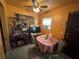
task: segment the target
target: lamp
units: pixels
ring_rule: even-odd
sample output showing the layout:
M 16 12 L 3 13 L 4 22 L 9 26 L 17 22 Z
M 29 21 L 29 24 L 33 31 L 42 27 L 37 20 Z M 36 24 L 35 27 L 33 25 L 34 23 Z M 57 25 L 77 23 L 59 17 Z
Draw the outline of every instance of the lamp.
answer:
M 33 11 L 37 13 L 40 12 L 40 8 L 39 7 L 37 8 L 33 8 Z

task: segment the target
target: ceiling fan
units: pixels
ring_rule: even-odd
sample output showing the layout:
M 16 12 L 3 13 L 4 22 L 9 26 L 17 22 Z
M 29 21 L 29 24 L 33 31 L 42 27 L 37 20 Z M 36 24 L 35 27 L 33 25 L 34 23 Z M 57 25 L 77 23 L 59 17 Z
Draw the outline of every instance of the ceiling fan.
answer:
M 45 5 L 40 6 L 40 4 L 39 0 L 32 0 L 32 4 L 34 5 L 30 6 L 23 6 L 29 10 L 33 10 L 32 11 L 37 13 L 42 12 L 46 11 L 42 9 L 47 9 L 47 7 L 49 6 Z

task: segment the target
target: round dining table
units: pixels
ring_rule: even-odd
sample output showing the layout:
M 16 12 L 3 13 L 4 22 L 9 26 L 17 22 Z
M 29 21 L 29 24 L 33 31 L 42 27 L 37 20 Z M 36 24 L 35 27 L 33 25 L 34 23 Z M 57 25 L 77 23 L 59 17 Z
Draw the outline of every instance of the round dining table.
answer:
M 52 53 L 53 51 L 53 49 L 55 45 L 58 41 L 56 38 L 53 38 L 49 40 L 48 41 L 44 35 L 39 35 L 41 36 L 37 36 L 36 39 L 39 47 L 42 52 L 50 51 L 48 52 Z

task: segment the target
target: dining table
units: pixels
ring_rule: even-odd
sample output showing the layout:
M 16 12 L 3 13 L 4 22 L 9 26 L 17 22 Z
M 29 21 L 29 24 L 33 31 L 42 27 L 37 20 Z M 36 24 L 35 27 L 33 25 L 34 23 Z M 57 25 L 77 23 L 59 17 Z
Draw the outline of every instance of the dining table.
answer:
M 39 35 L 41 36 L 37 36 L 36 39 L 39 47 L 42 53 L 43 52 L 47 52 L 47 51 L 51 53 L 52 53 L 55 46 L 58 42 L 59 41 L 55 38 L 49 39 L 50 40 L 46 39 L 46 36 L 44 35 Z

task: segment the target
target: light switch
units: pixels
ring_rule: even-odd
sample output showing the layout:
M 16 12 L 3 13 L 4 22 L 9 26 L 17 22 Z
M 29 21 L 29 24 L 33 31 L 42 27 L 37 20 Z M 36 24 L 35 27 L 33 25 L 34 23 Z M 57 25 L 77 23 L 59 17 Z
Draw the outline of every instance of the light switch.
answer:
M 63 34 L 63 32 L 60 32 L 60 34 Z

